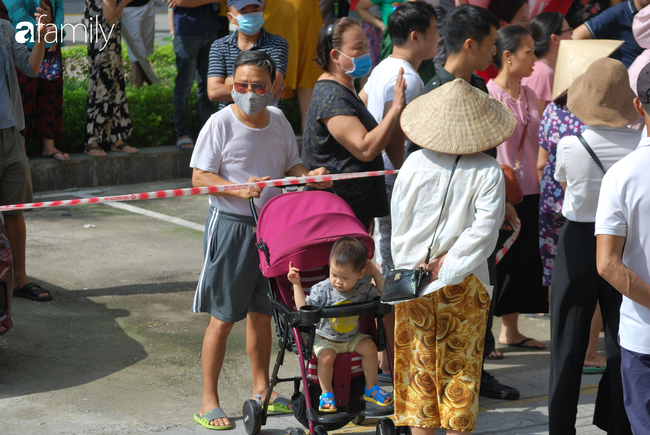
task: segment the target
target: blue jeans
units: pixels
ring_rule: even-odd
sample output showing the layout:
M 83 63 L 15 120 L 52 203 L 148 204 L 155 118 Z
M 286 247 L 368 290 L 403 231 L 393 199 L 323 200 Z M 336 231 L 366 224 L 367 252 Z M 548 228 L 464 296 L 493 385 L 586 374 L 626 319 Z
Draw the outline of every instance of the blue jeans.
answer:
M 191 88 L 196 78 L 197 84 L 197 121 L 199 131 L 214 112 L 215 106 L 209 99 L 207 92 L 207 76 L 209 60 L 209 52 L 212 44 L 217 38 L 218 31 L 214 30 L 209 32 L 183 35 L 174 35 L 173 46 L 176 59 L 177 74 L 173 96 L 173 113 L 177 137 L 185 136 L 190 134 L 188 115 L 188 101 L 191 94 Z

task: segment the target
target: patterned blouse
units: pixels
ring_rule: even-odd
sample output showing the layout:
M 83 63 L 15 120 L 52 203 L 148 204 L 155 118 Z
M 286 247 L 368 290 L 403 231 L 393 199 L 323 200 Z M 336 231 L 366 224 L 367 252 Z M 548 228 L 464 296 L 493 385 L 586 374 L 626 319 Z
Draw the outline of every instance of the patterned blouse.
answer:
M 584 131 L 586 126 L 576 117 L 569 111 L 566 105 L 566 97 L 562 97 L 555 102 L 551 102 L 547 107 L 544 112 L 541 120 L 539 132 L 539 145 L 549 153 L 549 157 L 543 171 L 540 189 L 541 189 L 540 208 L 541 213 L 561 214 L 564 195 L 564 191 L 559 182 L 554 179 L 556 160 L 556 151 L 558 142 L 565 136 L 571 136 L 580 134 Z

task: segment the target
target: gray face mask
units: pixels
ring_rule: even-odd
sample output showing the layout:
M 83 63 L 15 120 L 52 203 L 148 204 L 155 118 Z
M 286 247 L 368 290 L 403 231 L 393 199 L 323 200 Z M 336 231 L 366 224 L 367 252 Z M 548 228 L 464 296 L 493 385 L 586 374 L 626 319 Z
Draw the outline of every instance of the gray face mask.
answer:
M 272 92 L 266 93 L 268 94 L 259 95 L 253 92 L 249 92 L 242 94 L 233 89 L 231 92 L 231 96 L 237 107 L 249 116 L 253 116 L 259 113 L 273 101 L 274 97 Z

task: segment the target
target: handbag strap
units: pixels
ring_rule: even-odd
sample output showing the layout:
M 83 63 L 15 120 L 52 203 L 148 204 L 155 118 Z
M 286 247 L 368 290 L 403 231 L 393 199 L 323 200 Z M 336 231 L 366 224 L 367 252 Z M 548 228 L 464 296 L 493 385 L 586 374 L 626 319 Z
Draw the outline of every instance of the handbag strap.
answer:
M 431 253 L 431 249 L 435 240 L 435 238 L 445 205 L 452 179 L 458 163 L 462 155 L 458 155 L 452 167 L 450 177 L 444 197 L 440 212 L 439 218 L 437 222 L 431 242 L 427 250 L 427 254 L 425 262 L 425 266 L 429 262 Z
M 586 150 L 590 155 L 591 157 L 603 172 L 603 173 L 607 173 L 603 166 L 599 159 L 593 150 L 588 144 L 584 138 L 580 133 L 577 137 L 580 141 Z
M 524 142 L 526 137 L 528 125 L 528 123 L 526 123 L 524 127 L 523 133 L 520 142 L 520 144 L 516 158 L 515 164 L 513 168 L 514 172 L 516 173 L 518 169 L 519 165 L 519 164 L 523 150 Z

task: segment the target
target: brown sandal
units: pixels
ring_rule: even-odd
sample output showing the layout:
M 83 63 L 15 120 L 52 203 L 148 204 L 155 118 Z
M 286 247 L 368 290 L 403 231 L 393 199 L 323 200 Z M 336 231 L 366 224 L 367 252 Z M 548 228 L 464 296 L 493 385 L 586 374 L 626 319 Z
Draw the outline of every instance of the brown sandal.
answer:
M 90 156 L 95 158 L 100 157 L 105 157 L 106 155 L 105 151 L 99 146 L 98 145 L 95 145 L 91 146 L 86 146 L 84 150 L 84 153 Z M 97 151 L 97 149 L 105 153 L 103 154 L 91 154 L 91 151 Z
M 139 152 L 139 150 L 133 147 L 132 148 L 136 151 L 126 151 L 125 148 L 131 146 L 127 143 L 123 141 L 120 145 L 112 146 L 111 147 L 111 151 L 116 152 L 121 152 L 130 154 L 134 154 Z

